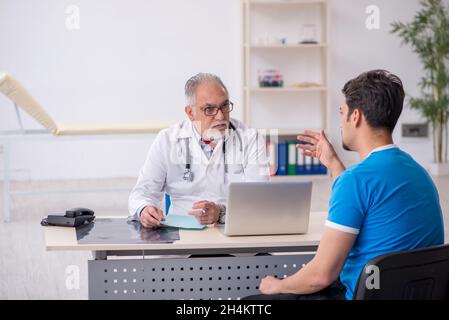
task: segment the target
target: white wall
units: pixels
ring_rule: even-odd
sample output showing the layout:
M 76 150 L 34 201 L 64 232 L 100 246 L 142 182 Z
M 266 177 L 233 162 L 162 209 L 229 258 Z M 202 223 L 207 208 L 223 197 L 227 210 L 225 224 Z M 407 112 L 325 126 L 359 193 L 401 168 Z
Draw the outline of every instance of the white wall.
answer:
M 0 69 L 10 72 L 27 88 L 57 122 L 89 122 L 93 123 L 136 122 L 165 123 L 183 119 L 184 96 L 183 89 L 185 81 L 191 76 L 199 72 L 212 72 L 220 75 L 226 84 L 237 107 L 234 116 L 240 117 L 241 86 L 240 31 L 239 1 L 219 0 L 173 0 L 169 1 L 141 0 L 0 0 Z M 30 142 L 13 142 L 12 157 L 14 171 L 13 178 L 24 179 L 37 179 L 130 176 L 136 176 L 154 136 L 146 136 L 110 139 L 96 137 L 40 139 Z M 2 96 L 0 100 L 0 130 L 16 128 L 14 113 L 9 102 Z M 80 8 L 80 29 L 71 31 L 66 28 L 66 8 L 72 4 Z M 30 128 L 39 127 L 32 119 L 26 118 L 25 124 Z
M 372 69 L 386 69 L 398 75 L 403 81 L 406 94 L 410 96 L 418 96 L 420 92 L 417 84 L 422 76 L 422 69 L 418 57 L 406 46 L 401 46 L 401 41 L 396 34 L 391 34 L 391 22 L 396 21 L 408 22 L 412 19 L 415 13 L 419 9 L 418 0 L 331 0 L 332 9 L 330 38 L 331 52 L 331 86 L 332 90 L 331 99 L 331 134 L 334 141 L 338 141 L 338 151 L 348 164 L 358 160 L 357 154 L 343 151 L 341 147 L 340 132 L 338 121 L 339 117 L 338 108 L 342 101 L 343 97 L 341 90 L 346 81 L 362 72 Z M 401 123 L 409 123 L 424 122 L 416 112 L 410 109 L 407 102 L 394 133 L 395 143 L 408 152 L 419 162 L 426 167 L 433 159 L 433 155 L 431 139 L 404 138 L 400 137 L 401 129 Z M 370 5 L 377 5 L 380 10 L 380 30 L 368 30 L 365 26 L 365 22 L 368 16 L 365 12 L 366 7 Z
M 201 70 L 219 74 L 227 85 L 236 104 L 241 106 L 241 41 L 240 0 L 174 0 L 170 1 L 140 0 L 0 0 L 0 70 L 6 70 L 19 79 L 58 122 L 139 122 L 147 120 L 155 123 L 183 119 L 183 86 L 187 78 Z M 421 67 L 417 58 L 408 47 L 400 47 L 400 38 L 389 33 L 392 20 L 409 21 L 418 7 L 418 0 L 331 0 L 330 44 L 331 136 L 339 147 L 340 140 L 338 107 L 342 101 L 341 89 L 346 81 L 364 71 L 375 68 L 385 68 L 399 75 L 403 79 L 407 94 L 418 95 L 417 83 L 421 76 Z M 92 137 L 63 138 L 43 137 L 34 140 L 14 139 L 12 151 L 13 179 L 56 179 L 136 176 L 153 139 L 153 135 L 110 138 Z M 430 139 L 416 141 L 400 139 L 400 122 L 395 133 L 396 142 L 424 165 L 432 160 L 432 145 Z M 0 130 L 16 128 L 14 113 L 8 101 L 0 96 Z M 375 4 L 380 8 L 381 30 L 365 29 L 366 6 Z M 80 30 L 70 31 L 65 27 L 66 9 L 70 3 L 80 7 Z M 399 122 L 420 121 L 417 114 L 406 108 Z M 348 164 L 357 159 L 355 154 L 344 152 L 338 150 Z M 25 118 L 28 127 L 38 127 L 32 119 Z M 235 116 L 241 118 L 241 110 L 237 109 Z

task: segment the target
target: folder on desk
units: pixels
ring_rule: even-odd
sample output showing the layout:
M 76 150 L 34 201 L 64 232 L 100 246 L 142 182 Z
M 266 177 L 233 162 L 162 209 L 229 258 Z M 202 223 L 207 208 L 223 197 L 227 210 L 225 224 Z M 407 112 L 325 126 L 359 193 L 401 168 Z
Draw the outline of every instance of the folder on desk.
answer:
M 165 220 L 161 221 L 161 225 L 170 227 L 174 227 L 186 229 L 203 229 L 207 226 L 206 225 L 200 224 L 196 218 L 196 217 L 189 215 L 182 215 L 170 214 L 165 217 Z

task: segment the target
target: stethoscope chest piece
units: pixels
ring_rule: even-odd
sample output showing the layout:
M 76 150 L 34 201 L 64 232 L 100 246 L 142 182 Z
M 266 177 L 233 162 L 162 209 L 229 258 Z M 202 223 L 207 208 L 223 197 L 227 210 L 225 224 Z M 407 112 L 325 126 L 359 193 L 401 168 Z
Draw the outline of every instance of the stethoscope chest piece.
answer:
M 186 168 L 183 174 L 183 178 L 185 181 L 192 182 L 194 177 L 193 173 L 190 168 Z
M 184 139 L 186 151 L 186 162 L 185 169 L 183 175 L 183 180 L 184 180 L 188 182 L 192 182 L 194 178 L 193 171 L 192 173 L 191 166 L 191 156 L 189 146 L 189 138 L 186 138 Z
M 186 159 L 185 169 L 183 175 L 183 180 L 188 181 L 186 182 L 191 182 L 194 180 L 194 176 L 193 172 L 191 168 L 192 159 L 189 147 L 189 138 L 184 138 L 185 147 L 186 153 Z M 223 153 L 225 165 L 225 174 L 229 173 L 228 172 L 228 165 L 226 162 L 226 143 L 227 142 L 223 141 Z M 240 136 L 237 132 L 235 127 L 234 127 L 231 122 L 230 127 L 230 128 L 235 131 L 238 138 L 240 142 L 240 152 L 242 152 L 242 141 Z

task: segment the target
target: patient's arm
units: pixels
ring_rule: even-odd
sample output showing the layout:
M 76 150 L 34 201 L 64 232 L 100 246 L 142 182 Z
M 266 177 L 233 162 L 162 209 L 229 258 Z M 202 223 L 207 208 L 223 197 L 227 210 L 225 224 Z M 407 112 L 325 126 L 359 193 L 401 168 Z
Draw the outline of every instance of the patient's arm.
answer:
M 323 129 L 319 134 L 313 131 L 307 130 L 303 133 L 308 136 L 299 136 L 296 138 L 300 141 L 309 143 L 312 145 L 301 144 L 297 144 L 297 148 L 303 149 L 303 155 L 307 156 L 311 156 L 316 158 L 320 160 L 322 164 L 328 168 L 334 180 L 346 169 L 336 153 L 332 145 L 327 138 Z
M 291 276 L 281 280 L 270 276 L 263 279 L 260 285 L 260 289 L 263 294 L 291 293 L 296 294 L 309 294 L 317 292 L 327 287 L 337 280 L 340 272 L 353 245 L 356 239 L 357 235 L 340 231 L 326 227 L 317 252 L 315 256 L 307 265 Z

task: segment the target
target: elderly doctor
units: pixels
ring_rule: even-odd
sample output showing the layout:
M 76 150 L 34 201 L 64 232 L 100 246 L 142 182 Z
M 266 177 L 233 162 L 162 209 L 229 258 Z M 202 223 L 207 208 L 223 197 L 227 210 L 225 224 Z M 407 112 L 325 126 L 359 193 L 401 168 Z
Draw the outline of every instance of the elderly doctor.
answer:
M 172 201 L 168 214 L 187 215 L 194 215 L 201 224 L 223 223 L 226 210 L 227 187 L 230 182 L 239 181 L 266 181 L 270 178 L 266 153 L 265 138 L 255 130 L 246 128 L 242 122 L 230 118 L 230 113 L 233 109 L 233 104 L 229 99 L 228 91 L 220 78 L 212 74 L 200 73 L 189 79 L 185 86 L 185 94 L 188 104 L 184 109 L 188 119 L 160 132 L 157 136 L 150 149 L 136 184 L 129 197 L 129 212 L 147 228 L 157 228 L 164 219 L 164 215 L 160 207 L 164 193 L 168 193 Z

